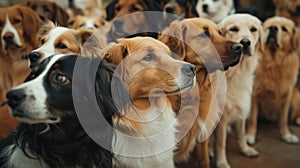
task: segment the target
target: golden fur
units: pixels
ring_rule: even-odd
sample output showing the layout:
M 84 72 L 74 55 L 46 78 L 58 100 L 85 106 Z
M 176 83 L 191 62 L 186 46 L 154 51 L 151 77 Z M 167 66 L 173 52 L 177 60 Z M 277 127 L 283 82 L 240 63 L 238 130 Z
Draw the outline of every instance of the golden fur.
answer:
M 279 16 L 285 17 L 290 19 L 294 21 L 299 28 L 300 24 L 300 0 L 273 0 L 274 3 L 276 7 L 276 15 Z
M 81 16 L 77 16 L 72 18 L 68 21 L 68 25 L 72 28 L 75 29 L 86 28 L 93 29 L 97 29 L 101 27 L 106 24 L 106 20 L 100 17 L 96 16 L 91 17 Z M 92 24 L 94 25 L 87 25 L 87 23 L 86 23 L 89 18 L 90 21 L 91 19 L 93 23 Z
M 264 51 L 260 53 L 260 64 L 257 69 L 252 102 L 252 106 L 247 133 L 248 142 L 252 144 L 255 143 L 255 138 L 257 126 L 257 117 L 259 112 L 263 114 L 267 118 L 273 120 L 278 118 L 279 124 L 279 131 L 283 140 L 288 143 L 298 143 L 299 139 L 291 133 L 288 127 L 288 114 L 291 103 L 292 93 L 297 80 L 299 62 L 297 52 L 299 40 L 297 37 L 298 31 L 294 24 L 291 20 L 281 17 L 273 17 L 265 22 L 263 26 L 265 34 L 264 41 Z
M 210 80 L 208 76 L 208 70 L 205 65 L 209 66 L 209 71 L 212 72 L 218 69 L 223 70 L 223 65 L 226 70 L 230 66 L 238 63 L 241 52 L 238 54 L 232 54 L 232 46 L 237 45 L 242 49 L 242 46 L 235 42 L 228 40 L 221 36 L 221 30 L 212 22 L 206 19 L 198 18 L 188 19 L 181 21 L 176 21 L 171 24 L 170 27 L 165 30 L 159 38 L 163 42 L 169 46 L 172 52 L 178 55 L 180 59 L 193 64 L 196 66 L 196 77 L 199 88 L 199 93 L 190 93 L 190 96 L 182 98 L 183 100 L 192 101 L 190 100 L 200 101 L 199 109 L 191 108 L 192 109 L 187 108 L 187 113 L 192 113 L 192 111 L 197 111 L 193 113 L 198 115 L 191 129 L 180 142 L 176 151 L 175 158 L 175 162 L 179 162 L 187 160 L 190 154 L 196 146 L 197 155 L 197 159 L 201 167 L 209 167 L 208 144 L 207 138 L 203 143 L 198 143 L 197 139 L 201 132 L 200 125 L 202 130 L 206 128 L 202 126 L 198 123 L 203 123 L 207 118 L 210 109 L 212 98 L 212 93 Z M 169 96 L 170 99 L 175 112 L 178 112 L 180 107 L 179 100 L 180 96 Z M 215 47 L 220 56 L 220 60 L 215 57 L 217 54 L 214 48 Z M 204 34 L 209 34 L 209 38 L 204 36 Z M 188 123 L 180 123 L 182 126 Z

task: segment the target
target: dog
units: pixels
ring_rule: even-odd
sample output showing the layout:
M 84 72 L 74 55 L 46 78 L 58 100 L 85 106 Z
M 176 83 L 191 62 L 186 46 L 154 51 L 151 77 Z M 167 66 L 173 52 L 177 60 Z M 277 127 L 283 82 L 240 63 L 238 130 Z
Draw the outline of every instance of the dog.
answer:
M 194 0 L 171 0 L 165 4 L 163 10 L 165 12 L 173 14 L 180 16 L 184 18 L 189 18 L 198 17 L 198 14 L 195 7 L 196 5 L 196 1 Z
M 111 90 L 125 91 L 118 95 L 126 94 L 125 88 L 120 84 L 112 86 L 111 84 L 112 80 L 117 81 L 117 77 L 113 77 L 114 69 L 114 65 L 108 63 L 104 60 L 80 57 L 76 56 L 55 55 L 44 60 L 33 73 L 35 77 L 9 91 L 7 95 L 8 102 L 12 115 L 17 118 L 22 122 L 16 130 L 14 143 L 6 148 L 2 153 L 1 159 L 7 161 L 5 166 L 12 167 L 34 168 L 43 167 L 112 167 L 113 154 L 111 151 L 112 140 L 114 132 L 112 128 L 112 117 L 120 112 L 115 105 L 111 94 Z M 86 115 L 91 113 L 91 111 L 98 112 L 94 109 L 100 109 L 99 113 L 100 115 L 94 118 L 90 117 L 88 121 L 97 124 L 97 137 L 102 141 L 108 144 L 107 149 L 96 143 L 85 131 L 77 116 L 79 109 Z M 80 64 L 80 70 L 75 71 L 77 62 Z M 91 95 L 95 93 L 95 101 L 92 101 Z M 76 108 L 76 104 L 80 104 L 81 108 Z M 77 89 L 76 93 L 71 90 Z M 100 66 L 95 66 L 98 62 Z M 90 89 L 92 85 L 95 89 Z M 122 104 L 118 104 L 120 109 Z M 97 67 L 93 70 L 91 67 Z M 77 78 L 73 75 L 79 75 Z M 118 86 L 117 90 L 114 86 Z M 71 97 L 76 97 L 76 100 Z
M 74 29 L 81 29 L 79 28 L 90 29 L 95 30 L 101 27 L 106 24 L 106 20 L 100 17 L 95 16 L 93 17 L 79 16 L 78 16 L 71 18 L 68 22 L 69 27 L 70 27 Z
M 263 48 L 263 35 L 262 22 L 257 18 L 248 14 L 234 14 L 226 17 L 219 25 L 222 30 L 222 34 L 225 38 L 236 41 L 243 45 L 243 55 L 238 65 L 229 69 L 226 73 L 227 85 L 227 90 L 226 101 L 222 117 L 215 131 L 215 138 L 216 164 L 218 168 L 229 168 L 229 166 L 226 155 L 226 131 L 229 124 L 234 124 L 236 131 L 239 148 L 241 153 L 248 157 L 254 157 L 258 155 L 258 152 L 247 144 L 245 132 L 246 130 L 246 120 L 251 110 L 251 104 L 252 90 L 254 82 L 254 75 L 258 62 L 258 56 L 257 51 Z
M 280 16 L 288 18 L 294 21 L 299 28 L 300 24 L 300 1 L 298 0 L 293 1 L 287 0 L 273 0 L 274 4 L 275 4 L 276 12 L 275 12 L 277 16 Z
M 235 4 L 234 0 L 221 0 L 217 1 L 213 0 L 198 0 L 197 4 L 196 5 L 196 9 L 200 17 L 206 18 L 211 20 L 216 23 L 218 23 L 220 22 L 227 16 L 235 13 Z
M 26 6 L 30 7 L 31 9 L 35 11 L 38 15 L 44 22 L 48 20 L 52 21 L 52 22 L 56 23 L 61 26 L 67 26 L 67 22 L 69 19 L 69 15 L 65 9 L 64 9 L 54 2 L 47 1 L 33 0 L 28 0 L 26 4 Z
M 202 130 L 203 134 L 206 130 L 210 132 L 214 129 L 203 124 L 209 115 L 212 97 L 212 84 L 208 75 L 218 70 L 226 71 L 229 67 L 234 66 L 238 63 L 243 49 L 242 45 L 233 41 L 226 39 L 221 36 L 221 31 L 215 23 L 203 18 L 193 18 L 191 19 L 187 19 L 180 21 L 174 21 L 162 34 L 159 38 L 159 40 L 165 43 L 170 48 L 172 52 L 178 55 L 179 59 L 194 64 L 196 67 L 196 77 L 199 88 L 199 93 L 198 97 L 195 93 L 190 93 L 190 96 L 186 96 L 187 101 L 192 101 L 190 100 L 198 101 L 199 105 L 199 109 L 194 107 L 187 109 L 186 113 L 194 113 L 197 117 L 190 130 L 179 143 L 175 155 L 175 162 L 179 163 L 183 161 L 187 161 L 191 152 L 196 150 L 197 158 L 201 167 L 209 167 L 208 144 L 207 138 L 204 142 L 200 143 L 199 139 Z M 178 113 L 180 106 L 178 103 L 179 96 L 169 96 L 170 100 L 171 100 L 174 111 Z M 213 57 L 219 53 L 220 54 L 220 58 Z M 211 113 L 217 113 L 215 107 Z M 191 124 L 188 122 L 179 124 Z
M 263 116 L 270 120 L 279 119 L 279 130 L 281 135 L 281 139 L 287 143 L 294 144 L 300 142 L 297 136 L 291 133 L 288 127 L 288 114 L 291 103 L 292 94 L 297 81 L 299 62 L 297 52 L 299 42 L 298 35 L 298 31 L 295 24 L 289 19 L 282 17 L 274 17 L 265 21 L 263 25 L 265 34 L 264 39 L 264 51 L 258 54 L 261 54 L 260 63 L 255 74 L 256 76 L 253 93 L 251 112 L 247 130 L 247 139 L 248 143 L 253 144 L 255 143 L 257 124 L 257 120 L 258 112 L 262 112 Z M 278 69 L 282 70 L 278 74 Z
M 71 17 L 71 18 L 77 16 L 77 15 L 81 15 L 91 17 L 96 16 L 100 17 L 104 17 L 104 12 L 102 12 L 102 0 L 69 0 L 69 7 L 68 12 Z
M 55 54 L 79 54 L 81 53 L 83 48 L 88 46 L 83 45 L 90 39 L 90 38 L 94 33 L 94 31 L 85 29 L 75 30 L 64 27 L 55 26 L 52 22 L 48 22 L 48 23 L 42 26 L 39 31 L 38 35 L 40 42 L 40 47 L 32 51 L 29 55 L 30 62 L 30 66 L 31 68 L 35 67 L 36 64 L 38 64 L 44 59 Z M 104 46 L 104 44 L 98 44 L 100 45 L 96 47 L 99 47 Z
M 116 71 L 128 89 L 132 105 L 126 112 L 123 112 L 121 117 L 117 116 L 114 117 L 114 126 L 120 133 L 116 133 L 115 145 L 113 145 L 115 157 L 114 167 L 174 167 L 173 152 L 176 146 L 176 140 L 175 136 L 177 121 L 173 110 L 169 101 L 165 95 L 179 94 L 193 87 L 195 83 L 194 65 L 182 61 L 176 60 L 171 57 L 171 52 L 167 46 L 159 41 L 149 37 L 134 37 L 136 38 L 122 39 L 117 43 L 113 43 L 104 49 L 104 57 L 110 62 L 119 66 Z M 135 141 L 129 137 L 141 137 Z
M 37 34 L 38 30 L 42 24 L 42 22 L 40 19 L 30 8 L 19 5 L 14 6 L 0 9 L 0 27 L 1 37 L 0 41 L 1 45 L 0 50 L 0 64 L 1 68 L 0 73 L 1 78 L 0 91 L 0 100 L 2 103 L 5 99 L 6 92 L 10 90 L 13 87 L 21 83 L 23 83 L 26 78 L 30 72 L 28 65 L 28 55 L 34 48 L 38 47 Z M 0 126 L 1 138 L 7 136 L 13 128 L 15 128 L 18 122 L 10 117 L 10 116 L 6 107 L 1 108 L 0 122 Z

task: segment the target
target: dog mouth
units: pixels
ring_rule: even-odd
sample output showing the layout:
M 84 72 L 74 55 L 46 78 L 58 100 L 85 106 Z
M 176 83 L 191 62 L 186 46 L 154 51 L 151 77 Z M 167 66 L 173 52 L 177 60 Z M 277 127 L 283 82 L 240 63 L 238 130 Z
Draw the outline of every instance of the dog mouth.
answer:
M 233 60 L 224 64 L 224 69 L 225 71 L 229 69 L 229 68 L 234 66 L 238 64 L 240 60 L 240 56 L 236 56 Z
M 21 49 L 22 47 L 22 46 L 17 44 L 13 42 L 12 42 L 8 41 L 10 42 L 5 42 L 5 50 L 14 49 Z
M 267 38 L 266 44 L 270 46 L 272 48 L 278 48 L 279 46 L 277 38 L 277 36 L 273 34 L 270 34 Z
M 194 80 L 192 79 L 188 79 L 188 83 L 187 81 L 183 86 L 178 87 L 176 90 L 172 91 L 162 91 L 163 93 L 168 94 L 175 94 L 181 92 L 183 92 L 190 89 L 194 86 Z
M 61 118 L 56 116 L 51 116 L 43 118 L 40 118 L 32 117 L 28 115 L 26 115 L 26 113 L 24 111 L 16 109 L 11 109 L 13 117 L 17 118 L 18 119 L 22 122 L 30 124 L 34 124 L 43 123 L 51 124 L 58 123 L 60 122 Z

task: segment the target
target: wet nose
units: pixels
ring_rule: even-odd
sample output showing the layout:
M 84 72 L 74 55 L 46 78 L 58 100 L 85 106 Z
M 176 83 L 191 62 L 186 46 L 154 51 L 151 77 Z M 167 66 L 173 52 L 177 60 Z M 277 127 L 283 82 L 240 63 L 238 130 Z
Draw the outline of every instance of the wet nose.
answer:
M 167 7 L 165 8 L 167 9 L 165 9 L 167 13 L 174 13 L 175 9 L 173 8 L 175 7 L 169 6 Z
M 244 48 L 249 48 L 251 44 L 251 41 L 249 39 L 245 38 L 241 40 L 240 43 L 241 44 L 242 44 Z
M 39 16 L 43 22 L 44 21 L 46 20 L 45 16 L 39 14 Z
M 204 12 L 208 12 L 208 5 L 206 4 L 205 3 L 202 7 L 202 8 Z
M 23 101 L 24 103 L 24 101 L 26 97 L 26 95 L 23 90 L 19 89 L 15 90 L 12 90 L 7 93 L 8 104 L 11 108 L 15 108 L 19 106 Z
M 7 42 L 12 42 L 14 37 L 14 34 L 11 32 L 6 32 L 3 37 L 3 39 Z
M 234 53 L 238 53 L 237 54 L 242 52 L 243 46 L 240 44 L 233 44 L 231 47 L 231 48 Z
M 39 52 L 33 52 L 29 54 L 29 59 L 31 64 L 35 63 L 39 63 L 37 62 L 40 60 L 41 56 Z
M 181 69 L 181 70 L 185 75 L 193 77 L 195 76 L 195 66 L 192 64 L 184 64 Z

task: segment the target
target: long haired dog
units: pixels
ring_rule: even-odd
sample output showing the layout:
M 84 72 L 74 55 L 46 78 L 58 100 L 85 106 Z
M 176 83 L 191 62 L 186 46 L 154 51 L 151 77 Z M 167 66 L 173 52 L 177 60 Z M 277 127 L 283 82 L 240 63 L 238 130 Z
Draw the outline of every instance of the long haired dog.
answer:
M 274 3 L 276 8 L 276 15 L 279 16 L 285 17 L 290 19 L 294 21 L 299 28 L 300 24 L 300 1 L 298 0 L 292 0 L 294 1 L 288 0 L 273 0 Z
M 36 12 L 39 17 L 45 22 L 45 21 L 49 20 L 61 26 L 67 26 L 67 24 L 69 17 L 68 13 L 64 9 L 54 2 L 45 1 L 35 0 L 28 0 L 26 4 L 26 5 Z
M 238 143 L 241 153 L 248 157 L 253 157 L 258 155 L 258 152 L 247 144 L 246 140 L 245 131 L 246 120 L 251 111 L 251 103 L 252 91 L 254 80 L 254 75 L 258 62 L 258 55 L 257 51 L 263 46 L 262 35 L 263 31 L 260 20 L 253 16 L 246 14 L 234 14 L 225 18 L 219 25 L 221 27 L 223 36 L 228 39 L 238 42 L 243 45 L 243 55 L 238 65 L 229 69 L 226 73 L 227 83 L 227 91 L 225 107 L 220 121 L 215 132 L 215 146 L 217 167 L 220 168 L 230 167 L 227 160 L 226 153 L 226 130 L 229 124 L 234 124 L 236 131 Z
M 78 16 L 71 18 L 68 22 L 69 27 L 70 27 L 74 29 L 79 29 L 83 28 L 86 29 L 90 29 L 94 30 L 99 28 L 106 24 L 106 20 L 100 17 L 96 16 L 89 17 L 85 16 Z
M 167 99 L 166 95 L 179 94 L 188 89 L 192 88 L 195 83 L 194 65 L 171 58 L 171 52 L 168 47 L 159 41 L 148 37 L 137 37 L 130 39 L 124 39 L 116 43 L 105 49 L 104 54 L 108 61 L 118 65 L 117 70 L 128 89 L 132 104 L 129 108 L 126 113 L 122 113 L 123 116 L 114 118 L 114 126 L 120 133 L 116 135 L 116 139 L 113 145 L 115 157 L 114 167 L 159 167 L 163 168 L 168 167 L 174 167 L 173 152 L 176 145 L 176 140 L 175 136 L 177 121 L 169 100 Z
M 281 135 L 281 139 L 287 143 L 298 143 L 299 141 L 298 137 L 290 132 L 288 125 L 288 116 L 293 90 L 297 81 L 299 62 L 297 52 L 298 46 L 299 44 L 298 31 L 294 23 L 289 19 L 281 17 L 274 17 L 267 20 L 263 25 L 265 34 L 264 39 L 264 51 L 260 53 L 261 56 L 259 65 L 256 71 L 256 76 L 253 93 L 251 115 L 248 126 L 247 135 L 247 139 L 250 144 L 254 144 L 256 135 L 257 123 L 257 118 L 258 112 L 262 112 L 265 118 L 272 120 L 277 119 L 279 120 L 279 130 Z M 278 72 L 279 68 L 281 72 Z
M 22 122 L 16 130 L 14 143 L 2 151 L 1 161 L 5 159 L 7 167 L 39 168 L 42 167 L 112 167 L 112 161 L 113 155 L 111 151 L 111 146 L 113 134 L 112 123 L 112 116 L 118 114 L 118 110 L 115 105 L 111 93 L 112 90 L 118 90 L 119 97 L 126 94 L 123 85 L 111 85 L 111 81 L 113 80 L 114 66 L 108 63 L 104 60 L 99 60 L 74 56 L 55 55 L 44 60 L 33 73 L 35 73 L 35 78 L 11 90 L 7 95 L 8 103 L 10 107 L 12 115 L 22 121 Z M 107 144 L 107 148 L 103 148 L 90 138 L 83 128 L 77 116 L 79 110 L 87 116 L 97 113 L 101 115 L 88 118 L 88 122 L 97 125 L 95 132 L 97 139 Z M 80 71 L 74 71 L 75 63 L 79 63 L 80 67 Z M 80 108 L 75 109 L 75 104 L 80 104 Z M 74 79 L 74 75 L 80 76 Z M 112 88 L 112 86 L 118 86 L 118 88 Z M 93 94 L 95 94 L 95 100 L 93 100 Z M 118 80 L 115 76 L 114 81 Z M 93 70 L 91 67 L 97 67 Z M 94 109 L 100 109 L 99 112 Z
M 69 8 L 68 12 L 72 18 L 78 15 L 89 16 L 89 17 L 94 16 L 103 17 L 102 6 L 102 0 L 69 0 Z
M 198 2 L 196 6 L 196 9 L 200 17 L 202 17 L 214 21 L 212 22 L 218 23 L 220 22 L 227 16 L 235 13 L 235 1 L 233 0 L 198 0 Z
M 2 103 L 5 99 L 5 95 L 8 90 L 24 81 L 30 71 L 28 64 L 28 54 L 34 49 L 38 46 L 37 33 L 42 23 L 40 19 L 30 8 L 19 5 L 14 6 L 0 9 L 0 30 L 1 34 L 0 45 L 1 45 L 0 50 L 0 76 L 1 80 L 0 87 L 0 100 Z M 0 115 L 0 130 L 1 134 L 0 138 L 7 135 L 11 130 L 11 129 L 16 127 L 16 123 L 12 119 L 9 114 L 7 110 Z
M 218 70 L 226 70 L 231 66 L 236 65 L 239 61 L 242 51 L 242 45 L 233 41 L 226 39 L 221 36 L 221 31 L 216 24 L 206 19 L 200 18 L 195 18 L 191 19 L 187 19 L 182 21 L 174 21 L 169 28 L 165 30 L 159 38 L 163 42 L 177 55 L 178 55 L 180 59 L 193 64 L 196 66 L 196 77 L 199 88 L 199 97 L 194 97 L 193 92 L 187 100 L 197 100 L 200 102 L 199 109 L 194 108 L 187 110 L 187 114 L 194 110 L 197 118 L 193 124 L 192 128 L 190 130 L 179 143 L 175 155 L 175 160 L 177 163 L 188 160 L 189 155 L 195 148 L 197 151 L 197 159 L 201 167 L 209 167 L 208 144 L 207 138 L 202 144 L 197 142 L 201 132 L 206 130 L 206 128 L 203 124 L 207 117 L 211 107 L 212 95 L 212 85 L 208 74 Z M 175 112 L 179 111 L 180 106 L 178 103 L 179 96 L 170 96 L 171 102 Z M 215 56 L 219 54 L 220 58 Z M 179 123 L 183 125 L 188 123 Z M 213 129 L 212 127 L 207 129 Z

